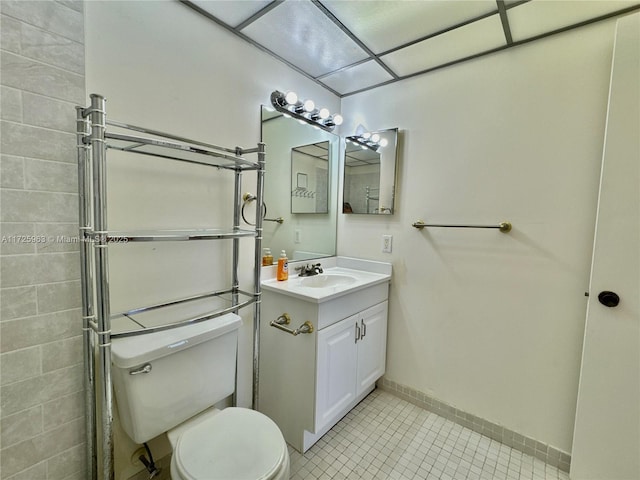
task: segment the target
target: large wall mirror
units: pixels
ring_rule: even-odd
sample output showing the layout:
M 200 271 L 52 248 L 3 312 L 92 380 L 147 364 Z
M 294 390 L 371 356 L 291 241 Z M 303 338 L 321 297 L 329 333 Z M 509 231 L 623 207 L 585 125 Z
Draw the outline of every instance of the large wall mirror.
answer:
M 336 135 L 285 116 L 281 113 L 263 106 L 261 113 L 261 137 L 266 146 L 266 161 L 264 199 L 267 209 L 266 219 L 263 223 L 263 246 L 270 248 L 276 259 L 281 250 L 286 250 L 289 260 L 307 260 L 335 255 L 338 205 L 338 167 L 341 155 L 340 138 Z M 282 217 L 282 224 L 269 220 Z
M 347 137 L 345 147 L 344 189 L 343 193 L 344 201 L 341 212 L 348 214 L 394 214 L 395 199 L 397 160 L 398 129 L 396 128 Z

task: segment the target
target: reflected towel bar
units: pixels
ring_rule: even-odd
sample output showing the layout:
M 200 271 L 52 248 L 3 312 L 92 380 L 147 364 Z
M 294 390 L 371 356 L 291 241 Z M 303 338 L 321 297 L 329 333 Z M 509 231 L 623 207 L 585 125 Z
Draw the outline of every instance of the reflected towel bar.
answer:
M 507 233 L 511 231 L 512 227 L 511 223 L 507 221 L 502 222 L 497 225 L 461 225 L 439 224 L 426 224 L 424 221 L 420 220 L 411 225 L 416 228 L 421 230 L 426 227 L 432 227 L 455 228 L 476 228 L 497 229 L 503 233 Z

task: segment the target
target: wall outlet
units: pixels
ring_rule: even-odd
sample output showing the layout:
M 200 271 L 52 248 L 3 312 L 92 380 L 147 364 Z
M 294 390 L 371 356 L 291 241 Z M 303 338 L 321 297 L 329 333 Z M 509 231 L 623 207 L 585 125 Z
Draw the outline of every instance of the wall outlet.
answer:
M 298 244 L 301 243 L 301 230 L 299 229 L 295 229 L 294 234 L 294 243 Z
M 382 252 L 385 253 L 391 253 L 392 251 L 392 235 L 382 235 Z

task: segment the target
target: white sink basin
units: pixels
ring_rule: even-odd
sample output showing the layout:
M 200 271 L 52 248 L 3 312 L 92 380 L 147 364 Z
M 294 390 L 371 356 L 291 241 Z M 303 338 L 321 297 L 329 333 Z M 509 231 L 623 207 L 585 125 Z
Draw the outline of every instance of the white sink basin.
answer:
M 278 281 L 274 277 L 261 282 L 263 289 L 294 297 L 306 301 L 320 303 L 358 291 L 376 285 L 390 282 L 391 273 L 377 273 L 359 269 L 331 266 L 326 266 L 323 273 L 309 277 L 290 276 L 287 281 Z
M 347 286 L 355 283 L 356 279 L 352 276 L 337 274 L 319 274 L 319 275 L 310 277 L 302 278 L 299 284 L 304 287 L 317 288 L 322 288 L 342 286 Z

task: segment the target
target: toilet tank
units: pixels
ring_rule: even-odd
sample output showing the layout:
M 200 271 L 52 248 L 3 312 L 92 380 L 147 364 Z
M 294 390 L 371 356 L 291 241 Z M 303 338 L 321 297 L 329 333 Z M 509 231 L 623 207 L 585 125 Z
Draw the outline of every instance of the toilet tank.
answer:
M 123 429 L 136 443 L 143 443 L 176 426 L 232 394 L 235 388 L 237 338 L 241 320 L 239 316 L 231 313 L 205 321 L 155 333 L 112 339 L 112 374 L 117 408 Z

